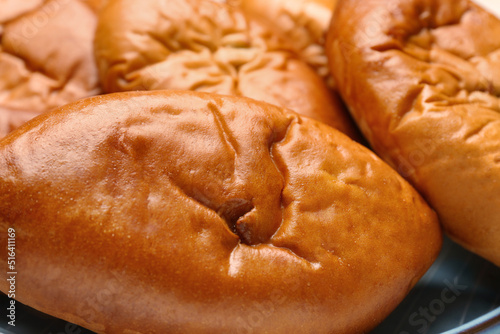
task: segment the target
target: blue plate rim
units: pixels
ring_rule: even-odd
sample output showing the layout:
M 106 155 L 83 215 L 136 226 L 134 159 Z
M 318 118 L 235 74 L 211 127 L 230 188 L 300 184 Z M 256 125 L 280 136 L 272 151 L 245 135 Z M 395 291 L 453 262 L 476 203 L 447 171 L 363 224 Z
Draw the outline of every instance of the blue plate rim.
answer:
M 500 329 L 500 306 L 498 308 L 490 312 L 467 323 L 461 326 L 443 333 L 441 334 L 466 334 L 479 333 L 484 330 Z

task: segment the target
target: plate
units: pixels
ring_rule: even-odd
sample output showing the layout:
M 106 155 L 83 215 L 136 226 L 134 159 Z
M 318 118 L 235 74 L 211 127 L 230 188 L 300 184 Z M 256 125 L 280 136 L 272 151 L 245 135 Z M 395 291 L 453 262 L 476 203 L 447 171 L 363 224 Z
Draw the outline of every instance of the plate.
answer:
M 436 334 L 440 333 L 451 334 L 467 333 L 500 334 L 500 268 L 481 258 L 469 252 L 445 237 L 442 251 L 433 265 L 394 312 L 370 334 Z

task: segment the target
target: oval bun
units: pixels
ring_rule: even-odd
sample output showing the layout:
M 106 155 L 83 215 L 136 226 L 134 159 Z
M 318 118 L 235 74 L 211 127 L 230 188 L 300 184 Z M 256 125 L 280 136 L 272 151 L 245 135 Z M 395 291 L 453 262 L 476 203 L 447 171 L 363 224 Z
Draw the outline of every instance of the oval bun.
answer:
M 38 0 L 16 1 L 9 0 L 3 5 L 0 15 L 0 138 L 35 116 L 39 114 L 73 101 L 100 93 L 98 76 L 93 53 L 93 41 L 97 18 L 95 13 L 86 5 L 86 1 L 70 0 L 64 1 L 54 0 L 44 1 Z
M 327 43 L 332 70 L 341 93 L 362 131 L 376 152 L 410 181 L 436 211 L 448 234 L 462 245 L 500 266 L 500 35 L 500 20 L 471 1 L 439 0 L 367 0 L 363 1 L 345 0 L 338 3 Z
M 244 98 L 191 92 L 161 91 L 112 94 L 83 100 L 38 117 L 0 141 L 0 229 L 15 228 L 17 256 L 17 299 L 42 311 L 103 333 L 360 333 L 370 330 L 392 311 L 432 263 L 441 247 L 441 233 L 435 214 L 408 183 L 370 151 L 328 126 L 274 106 Z M 8 291 L 4 270 L 0 280 L 1 291 Z M 0 233 L 0 246 L 6 248 L 6 233 Z M 6 267 L 6 252 L 1 252 L 1 264 Z
M 132 0 L 112 0 L 101 12 L 95 42 L 96 55 L 103 87 L 107 93 L 124 91 L 143 90 L 182 89 L 248 97 L 291 109 L 301 114 L 321 121 L 347 134 L 353 139 L 360 140 L 358 133 L 337 95 L 331 91 L 323 80 L 301 55 L 295 47 L 295 41 L 282 33 L 269 22 L 257 19 L 240 8 L 207 0 L 147 0 L 139 2 Z

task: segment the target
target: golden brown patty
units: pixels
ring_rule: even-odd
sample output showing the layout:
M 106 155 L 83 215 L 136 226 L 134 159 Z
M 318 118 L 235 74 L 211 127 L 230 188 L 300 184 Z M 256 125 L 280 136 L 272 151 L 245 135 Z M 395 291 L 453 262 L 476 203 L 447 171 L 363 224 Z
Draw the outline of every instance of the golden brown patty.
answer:
M 82 100 L 39 117 L 0 141 L 0 230 L 16 229 L 17 299 L 23 303 L 101 333 L 309 333 L 360 333 L 370 330 L 392 311 L 435 259 L 441 244 L 441 234 L 435 214 L 408 183 L 367 149 L 328 126 L 271 105 L 244 98 L 191 92 L 165 91 L 115 94 Z M 8 290 L 5 270 L 1 272 L 0 289 Z M 0 233 L 0 245 L 6 249 L 7 233 Z M 5 268 L 7 252 L 0 252 L 1 263 Z
M 256 19 L 239 8 L 206 0 L 111 0 L 101 13 L 95 41 L 96 54 L 103 87 L 106 92 L 141 90 L 183 89 L 249 97 L 292 109 L 300 114 L 314 118 L 334 127 L 359 140 L 358 134 L 337 95 L 332 93 L 320 76 L 300 55 L 291 36 L 286 36 L 268 22 Z
M 327 44 L 333 72 L 340 91 L 362 131 L 377 152 L 412 183 L 424 196 L 435 209 L 450 236 L 469 249 L 500 265 L 500 20 L 470 1 L 442 0 L 387 0 L 339 1 Z
M 67 0 L 35 1 L 9 1 L 2 5 L 0 16 L 0 138 L 36 115 L 80 98 L 91 96 L 99 92 L 97 70 L 94 60 L 92 44 L 97 20 L 95 15 L 85 3 L 87 1 Z

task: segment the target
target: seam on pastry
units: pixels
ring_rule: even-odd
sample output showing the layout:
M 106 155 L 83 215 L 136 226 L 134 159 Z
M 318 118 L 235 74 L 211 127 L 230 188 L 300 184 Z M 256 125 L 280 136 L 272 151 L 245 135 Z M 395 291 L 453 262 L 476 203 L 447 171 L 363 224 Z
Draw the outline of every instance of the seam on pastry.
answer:
M 169 45 L 165 44 L 169 41 L 168 39 L 164 40 L 157 36 L 156 35 L 154 31 L 137 32 L 133 31 L 131 32 L 140 38 L 143 34 L 146 34 L 151 40 L 155 42 L 170 55 L 172 53 L 181 50 L 173 45 Z M 178 42 L 175 39 L 174 42 Z
M 168 63 L 168 59 L 171 55 L 184 50 L 191 51 L 198 54 L 202 49 L 208 50 L 211 56 L 211 64 L 218 67 L 221 71 L 220 75 L 224 77 L 228 77 L 232 78 L 235 95 L 242 95 L 239 88 L 240 76 L 244 66 L 245 72 L 249 71 L 248 64 L 255 64 L 256 59 L 261 59 L 270 53 L 277 52 L 283 52 L 288 55 L 287 60 L 281 66 L 286 68 L 285 64 L 291 59 L 297 60 L 307 65 L 312 69 L 316 70 L 318 68 L 300 56 L 301 50 L 294 50 L 279 43 L 277 47 L 262 37 L 262 33 L 258 33 L 248 40 L 248 45 L 235 47 L 236 46 L 226 45 L 221 41 L 223 37 L 235 34 L 242 34 L 249 36 L 252 29 L 253 19 L 245 15 L 241 9 L 228 7 L 229 5 L 223 4 L 212 3 L 212 5 L 227 7 L 225 8 L 234 20 L 235 16 L 241 15 L 245 22 L 244 28 L 240 29 L 220 30 L 221 38 L 212 45 L 210 45 L 199 40 L 194 41 L 194 38 L 187 38 L 193 47 L 187 47 L 175 39 L 169 44 L 160 37 L 156 36 L 153 32 L 147 31 L 135 32 L 136 35 L 141 36 L 146 35 L 159 44 L 167 51 L 168 55 L 162 59 L 136 67 L 131 70 L 132 63 L 130 61 L 112 61 L 107 67 L 106 72 L 116 72 L 119 76 L 117 82 L 112 82 L 110 86 L 119 86 L 119 91 L 128 90 L 127 86 L 133 85 L 141 87 L 146 90 L 151 89 L 152 85 L 146 83 L 143 79 L 135 85 L 130 78 L 134 78 L 139 73 L 153 66 L 164 62 Z M 256 57 L 237 65 L 231 64 L 224 64 L 224 66 L 230 66 L 233 71 L 228 72 L 226 68 L 222 67 L 215 57 L 216 52 L 222 48 L 245 49 L 253 49 L 258 50 Z M 199 87 L 204 86 L 217 85 L 218 82 L 210 83 L 210 80 L 203 79 L 203 81 L 194 85 L 189 90 L 199 90 Z M 188 26 L 186 30 L 195 32 L 199 34 L 205 33 L 195 26 Z M 256 69 L 265 68 L 268 64 L 265 62 L 258 62 L 258 66 L 250 67 L 250 69 Z M 170 18 L 162 13 L 158 14 L 165 20 L 170 20 Z M 121 67 L 117 69 L 115 68 L 122 63 L 126 63 L 125 70 Z M 200 17 L 204 17 L 195 6 L 194 10 Z M 276 38 L 282 37 L 280 34 L 273 33 Z M 118 82 L 120 78 L 124 80 L 125 84 Z M 135 58 L 144 58 L 138 53 Z M 160 78 L 153 78 L 154 81 L 158 83 Z M 267 29 L 265 33 L 270 34 L 272 30 Z M 188 6 L 194 6 L 190 1 Z M 179 28 L 176 28 L 175 36 Z
M 231 252 L 229 256 L 228 263 L 228 276 L 233 277 L 237 277 L 242 267 L 245 268 L 244 264 L 234 255 L 240 248 L 245 246 L 249 247 L 253 249 L 255 246 L 246 245 L 238 242 Z M 292 256 L 300 260 L 313 270 L 319 270 L 323 267 L 320 262 L 315 262 L 311 261 L 290 249 L 285 247 L 276 246 L 272 244 L 260 244 L 262 246 L 285 252 L 290 256 Z M 340 261 L 342 261 L 339 257 Z
M 493 93 L 491 89 L 472 89 L 464 87 L 457 92 L 454 96 L 444 93 L 442 89 L 439 89 L 438 85 L 428 82 L 422 77 L 418 84 L 423 86 L 418 88 L 419 92 L 411 95 L 411 98 L 404 101 L 407 107 L 397 113 L 399 117 L 396 121 L 391 122 L 390 129 L 392 131 L 398 128 L 402 118 L 410 113 L 416 112 L 418 111 L 414 108 L 424 92 L 424 86 L 432 87 L 435 92 L 432 96 L 424 100 L 425 103 L 431 103 L 441 108 L 463 105 L 467 107 L 471 107 L 479 102 L 470 101 L 470 94 L 477 92 L 484 93 L 500 100 L 498 95 Z M 396 57 L 407 56 L 419 61 L 427 63 L 432 69 L 442 64 L 431 61 L 426 61 L 395 47 L 385 49 L 381 52 L 386 52 L 393 51 L 397 53 Z M 486 78 L 478 71 L 478 74 L 483 82 L 487 82 L 490 88 L 492 84 L 491 81 Z M 461 80 L 453 73 L 449 72 L 445 67 L 440 67 L 440 69 L 447 72 L 451 75 L 456 78 L 457 82 Z M 499 112 L 499 110 L 485 106 L 484 107 L 495 112 Z M 457 96 L 464 93 L 462 92 L 467 92 L 467 95 L 462 98 Z M 500 49 L 496 49 L 490 53 L 498 51 Z
M 398 58 L 403 55 L 428 64 L 432 68 L 439 66 L 439 69 L 446 72 L 460 82 L 462 78 L 452 71 L 449 64 L 434 61 L 429 58 L 419 57 L 413 52 L 409 52 L 408 46 L 412 46 L 419 50 L 424 50 L 424 53 L 429 52 L 434 49 L 438 49 L 451 56 L 459 58 L 470 63 L 470 59 L 436 46 L 433 40 L 428 48 L 427 48 L 410 41 L 412 37 L 416 36 L 427 30 L 431 31 L 446 27 L 460 25 L 464 16 L 475 8 L 468 6 L 455 20 L 439 26 L 428 26 L 421 24 L 419 30 L 410 32 L 402 37 L 389 32 L 385 34 L 395 40 L 389 43 L 371 46 L 371 50 L 382 53 L 391 52 L 395 52 Z M 453 101 L 454 97 L 464 91 L 469 93 L 480 92 L 488 94 L 493 97 L 500 98 L 499 94 L 495 94 L 492 88 L 493 84 L 474 66 L 476 73 L 480 77 L 480 81 L 486 83 L 485 89 L 465 87 L 454 96 L 447 94 L 435 84 L 426 81 L 423 77 L 418 83 L 426 86 L 433 87 L 436 91 L 436 95 L 433 96 L 436 100 L 424 102 L 433 103 L 440 101 L 446 102 L 446 106 L 460 105 L 458 104 L 469 105 L 473 103 L 465 98 L 463 102 Z M 397 114 L 402 117 L 408 113 L 414 111 L 414 107 L 421 95 L 423 91 L 422 89 L 419 94 L 412 94 L 411 100 L 405 101 L 405 105 L 410 106 L 410 108 L 406 108 Z M 478 59 L 487 59 L 488 56 L 500 50 L 499 48 L 491 51 L 483 57 L 471 56 Z M 443 95 L 439 100 L 437 94 Z M 491 110 L 498 111 L 492 108 L 487 108 Z
M 21 61 L 22 61 L 23 64 L 26 70 L 32 73 L 38 73 L 42 75 L 47 78 L 56 82 L 60 81 L 56 78 L 52 76 L 43 69 L 38 69 L 34 66 L 28 61 L 24 58 L 20 57 L 16 54 L 12 52 L 8 51 L 7 51 L 4 46 L 1 51 L 1 52 L 9 55 Z
M 220 113 L 219 107 L 216 106 L 212 101 L 207 104 L 208 109 L 210 110 L 214 117 L 215 122 L 219 130 L 219 132 L 224 139 L 226 144 L 230 147 L 235 154 L 235 156 L 239 155 L 239 145 L 237 141 L 234 137 L 232 133 L 224 119 Z M 234 170 L 233 173 L 234 175 Z
M 16 54 L 5 49 L 5 47 L 2 47 L 0 52 L 8 55 L 12 57 L 21 62 L 24 69 L 32 75 L 37 73 L 56 85 L 45 86 L 48 90 L 48 95 L 44 96 L 40 94 L 33 94 L 33 92 L 30 92 L 30 96 L 37 96 L 48 105 L 50 98 L 54 93 L 57 94 L 62 93 L 67 85 L 73 78 L 74 74 L 77 70 L 79 63 L 73 64 L 69 71 L 69 76 L 61 78 L 57 78 L 43 68 L 38 68 L 29 62 L 29 60 L 22 57 L 20 57 Z M 4 92 L 10 92 L 14 89 L 21 85 L 26 85 L 29 81 L 31 77 L 23 77 L 17 85 L 13 87 L 5 89 Z M 1 40 L 0 38 L 0 42 L 4 42 Z
M 279 143 L 286 139 L 288 135 L 293 122 L 297 117 L 291 117 L 286 127 L 282 132 L 282 135 L 273 130 L 273 132 L 268 145 L 268 153 L 271 160 L 275 169 L 280 175 L 283 184 L 280 190 L 280 200 L 281 220 L 279 224 L 275 229 L 268 239 L 257 243 L 252 243 L 250 239 L 256 239 L 256 237 L 252 238 L 245 235 L 245 230 L 240 230 L 245 227 L 244 224 L 240 225 L 240 221 L 242 222 L 247 214 L 251 214 L 256 208 L 252 205 L 251 207 L 247 206 L 248 209 L 246 213 L 241 215 L 236 221 L 235 229 L 239 231 L 235 232 L 240 236 L 241 241 L 245 244 L 250 246 L 267 245 L 271 245 L 275 247 L 272 243 L 272 239 L 273 237 L 281 227 L 283 224 L 283 211 L 282 196 L 284 188 L 286 184 L 284 174 L 280 169 L 276 163 L 273 156 L 272 150 L 275 144 Z M 259 222 L 262 224 L 266 224 L 268 222 Z M 251 233 L 251 230 L 248 231 Z
M 217 214 L 227 222 L 230 229 L 240 238 L 240 242 L 249 246 L 266 245 L 272 245 L 272 238 L 281 227 L 283 223 L 283 212 L 282 195 L 285 185 L 285 178 L 283 173 L 277 165 L 273 157 L 272 150 L 274 145 L 286 139 L 289 133 L 289 130 L 295 118 L 293 116 L 282 133 L 282 135 L 274 130 L 268 146 L 268 152 L 274 167 L 281 177 L 283 186 L 280 190 L 280 199 L 281 221 L 280 223 L 269 237 L 269 239 L 258 242 L 252 242 L 252 240 L 260 239 L 258 235 L 257 237 L 251 235 L 252 229 L 245 230 L 244 219 L 246 215 L 251 214 L 256 208 L 253 204 L 248 201 L 243 200 L 237 201 L 239 199 L 234 199 L 227 201 L 223 204 L 228 204 L 229 208 L 229 216 L 226 210 L 221 213 L 221 208 L 217 210 Z M 265 224 L 269 222 L 261 221 L 260 224 Z M 239 149 L 235 148 L 235 152 Z M 250 236 L 246 234 L 250 232 Z M 213 106 L 211 108 L 217 108 Z
M 398 27 L 397 25 L 402 23 L 399 18 L 394 21 L 397 21 L 396 26 L 392 26 L 387 30 L 382 32 L 383 35 L 389 36 L 400 42 L 407 41 L 412 37 L 419 34 L 425 30 L 434 30 L 438 28 L 447 27 L 456 25 L 460 24 L 463 18 L 469 11 L 473 10 L 473 7 L 469 3 L 467 7 L 455 18 L 444 24 L 439 25 L 433 24 L 435 23 L 427 19 L 434 18 L 437 13 L 431 13 L 430 11 L 426 11 L 421 8 L 418 10 L 418 17 L 420 24 L 415 29 L 411 29 L 405 32 Z M 374 15 L 376 10 L 383 11 L 385 14 L 391 10 L 381 6 L 375 8 Z M 416 3 L 415 6 L 419 6 Z M 424 17 L 423 14 L 427 14 Z
M 500 121 L 498 120 L 493 120 L 489 119 L 478 127 L 474 129 L 473 129 L 464 135 L 463 138 L 465 142 L 469 142 L 473 140 L 476 137 L 481 135 L 481 133 L 485 131 L 490 126 L 494 124 L 500 125 Z
M 320 262 L 315 262 L 310 260 L 305 257 L 302 256 L 296 252 L 286 247 L 273 245 L 274 244 L 269 244 L 268 246 L 273 248 L 286 251 L 290 253 L 294 256 L 304 261 L 305 262 L 314 269 L 317 270 L 321 268 L 322 267 Z
M 40 5 L 36 6 L 35 7 L 24 12 L 19 14 L 19 15 L 3 22 L 0 22 L 0 25 L 5 25 L 15 21 L 19 19 L 22 19 L 25 15 L 29 15 L 41 9 L 44 5 L 50 1 L 51 0 L 44 0 Z
M 174 178 L 167 174 L 170 184 L 180 192 L 185 197 L 191 199 L 198 204 L 214 213 L 222 219 L 229 231 L 239 238 L 241 243 L 251 246 L 256 246 L 262 244 L 271 244 L 272 235 L 268 240 L 260 242 L 252 242 L 260 238 L 252 235 L 253 228 L 244 225 L 244 218 L 256 210 L 254 203 L 249 199 L 235 197 L 226 199 L 221 205 L 213 205 L 209 198 L 204 198 L 203 193 L 196 197 L 196 193 L 190 195 L 180 186 L 176 182 Z M 220 113 L 220 109 L 215 103 L 211 102 L 206 104 L 213 116 L 216 124 L 219 130 L 219 135 L 222 141 L 226 143 L 227 147 L 235 153 L 235 159 L 241 150 L 237 141 L 234 137 L 222 114 Z M 274 166 L 283 179 L 283 186 L 280 191 L 280 199 L 281 211 L 283 214 L 282 195 L 285 183 L 285 179 L 282 172 L 278 167 L 275 162 L 272 155 L 272 149 L 273 145 L 282 141 L 288 136 L 289 130 L 293 122 L 298 117 L 294 116 L 290 118 L 284 130 L 279 133 L 273 130 L 268 146 L 270 156 Z M 281 227 L 283 220 L 283 215 L 281 215 L 282 219 L 281 223 L 276 227 L 276 231 L 273 231 L 272 236 Z M 258 224 L 266 224 L 269 222 L 259 220 Z M 230 174 L 235 175 L 235 169 Z
M 283 185 L 280 191 L 280 204 L 282 215 L 282 219 L 280 224 L 275 231 L 270 237 L 269 242 L 271 244 L 274 237 L 279 231 L 283 225 L 284 220 L 283 213 L 285 208 L 283 204 L 283 193 L 285 186 L 286 188 L 287 181 L 285 176 L 285 172 L 281 170 L 275 160 L 273 152 L 275 146 L 280 143 L 284 141 L 288 138 L 290 131 L 294 123 L 300 124 L 300 116 L 294 115 L 290 119 L 289 123 L 286 128 L 282 137 L 283 138 L 275 138 L 270 142 L 269 149 L 269 154 L 272 162 L 276 169 L 279 173 L 283 181 Z
M 195 197 L 186 193 L 184 189 L 176 183 L 174 179 L 167 173 L 167 177 L 169 181 L 171 186 L 175 188 L 180 194 L 186 198 L 191 200 L 204 209 L 208 210 L 212 212 L 220 218 L 224 223 L 223 225 L 227 228 L 228 232 L 239 238 L 241 241 L 241 237 L 230 227 L 230 222 L 228 222 L 224 216 L 221 216 L 221 213 L 210 207 L 209 203 L 204 203 L 202 200 Z
M 78 98 L 82 98 L 93 95 L 92 91 L 98 94 L 99 90 L 97 83 L 92 88 L 88 87 L 76 86 L 69 84 L 73 79 L 75 74 L 79 67 L 80 63 L 76 63 L 71 66 L 68 72 L 68 75 L 62 78 L 56 78 L 50 75 L 50 73 L 41 68 L 37 69 L 24 59 L 4 49 L 0 53 L 4 53 L 10 55 L 18 60 L 22 61 L 25 70 L 29 72 L 31 76 L 36 73 L 42 76 L 55 85 L 46 85 L 43 87 L 47 89 L 47 95 L 40 94 L 37 92 L 30 91 L 30 95 L 22 95 L 22 98 L 27 97 L 31 98 L 35 96 L 39 98 L 45 106 L 45 111 L 58 106 L 56 105 L 51 105 L 52 96 L 63 94 L 66 90 L 69 92 L 74 91 L 74 89 L 67 89 L 74 86 L 78 88 L 78 90 L 86 91 L 88 93 L 83 96 L 78 96 Z M 10 88 L 6 88 L 3 92 L 11 92 L 21 85 L 27 85 L 30 80 L 30 77 L 23 77 L 16 85 Z M 0 100 L 0 105 L 2 105 L 6 108 L 13 110 L 22 110 L 18 107 L 12 107 Z M 9 96 L 7 100 L 11 99 Z

